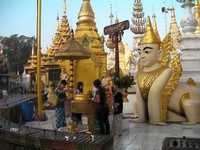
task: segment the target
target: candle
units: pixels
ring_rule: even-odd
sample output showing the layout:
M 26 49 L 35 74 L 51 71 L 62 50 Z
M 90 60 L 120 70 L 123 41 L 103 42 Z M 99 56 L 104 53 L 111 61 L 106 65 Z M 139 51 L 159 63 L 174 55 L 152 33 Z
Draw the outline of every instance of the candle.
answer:
M 94 135 L 91 135 L 92 143 L 94 140 Z
M 66 141 L 69 141 L 69 137 L 67 136 L 65 136 Z

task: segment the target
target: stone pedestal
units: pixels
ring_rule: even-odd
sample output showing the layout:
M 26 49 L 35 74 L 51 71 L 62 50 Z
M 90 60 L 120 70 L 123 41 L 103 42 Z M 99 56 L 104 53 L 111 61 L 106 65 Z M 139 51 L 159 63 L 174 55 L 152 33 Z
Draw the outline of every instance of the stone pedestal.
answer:
M 200 83 L 200 36 L 196 36 L 194 37 L 186 38 L 182 39 L 181 46 L 181 64 L 183 68 L 183 74 L 180 80 L 182 82 L 187 82 L 188 78 L 190 78 L 190 77 L 194 79 L 194 81 Z

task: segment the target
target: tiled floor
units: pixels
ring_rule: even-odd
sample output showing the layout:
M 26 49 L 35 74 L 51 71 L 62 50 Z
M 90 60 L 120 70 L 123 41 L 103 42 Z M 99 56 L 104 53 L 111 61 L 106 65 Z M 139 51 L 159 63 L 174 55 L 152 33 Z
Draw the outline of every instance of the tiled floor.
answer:
M 127 119 L 123 119 L 123 132 L 122 136 L 118 138 L 114 138 L 114 150 L 161 150 L 162 148 L 163 142 L 166 137 L 175 137 L 182 138 L 184 135 L 187 139 L 187 137 L 200 138 L 200 126 L 199 124 L 193 125 L 185 125 L 172 123 L 167 125 L 168 126 L 157 126 L 146 123 L 135 123 L 129 122 L 129 121 L 128 117 Z M 36 121 L 28 122 L 27 125 L 30 126 L 49 129 L 55 129 L 54 112 L 54 110 L 47 110 L 46 113 L 49 119 L 48 120 L 44 122 L 40 122 Z M 86 129 L 87 127 L 87 119 L 84 115 L 83 118 L 83 124 L 82 129 Z M 112 116 L 109 117 L 110 124 L 112 127 Z M 71 117 L 67 117 L 67 122 L 71 121 Z
M 192 125 L 186 125 L 171 123 L 166 126 L 157 126 L 146 123 L 135 123 L 129 122 L 129 118 L 125 117 L 125 119 L 123 119 L 123 132 L 122 136 L 118 138 L 114 138 L 114 150 L 161 150 L 162 148 L 163 142 L 166 137 L 177 137 L 182 138 L 183 136 L 188 137 L 196 138 L 200 138 L 200 124 Z M 55 119 L 54 110 L 46 110 L 45 112 L 49 120 L 45 121 L 32 121 L 27 123 L 26 125 L 29 126 L 42 128 L 51 129 L 55 129 Z M 124 116 L 128 116 L 132 115 L 132 102 L 135 96 L 136 95 L 129 95 L 128 97 L 129 101 L 128 103 L 124 103 Z M 87 119 L 84 115 L 83 118 L 83 124 L 84 124 L 82 128 L 87 128 Z M 111 114 L 109 118 L 110 124 L 112 127 L 112 116 Z M 69 117 L 67 117 L 67 122 L 68 122 L 72 119 Z

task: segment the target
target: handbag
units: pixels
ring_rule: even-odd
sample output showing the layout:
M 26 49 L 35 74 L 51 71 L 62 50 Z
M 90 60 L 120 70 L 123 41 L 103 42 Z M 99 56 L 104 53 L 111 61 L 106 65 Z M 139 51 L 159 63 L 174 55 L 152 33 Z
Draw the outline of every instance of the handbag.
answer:
M 56 107 L 57 106 L 59 101 L 58 102 L 58 97 L 54 91 L 52 91 L 48 93 L 47 98 L 48 98 L 47 102 L 52 106 Z
M 93 125 L 93 129 L 96 131 L 101 129 L 100 128 L 98 121 L 96 120 Z

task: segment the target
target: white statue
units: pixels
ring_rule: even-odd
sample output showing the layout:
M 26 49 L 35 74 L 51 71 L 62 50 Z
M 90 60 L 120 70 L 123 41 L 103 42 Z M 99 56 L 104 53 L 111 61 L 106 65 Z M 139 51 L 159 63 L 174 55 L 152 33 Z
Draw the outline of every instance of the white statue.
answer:
M 167 121 L 173 122 L 198 123 L 200 122 L 200 88 L 197 86 L 195 86 L 195 82 L 191 80 L 187 83 L 179 83 L 179 79 L 182 74 L 182 68 L 180 62 L 180 56 L 178 53 L 169 63 L 170 45 L 170 34 L 161 42 L 154 33 L 151 24 L 149 16 L 147 22 L 147 27 L 146 32 L 139 44 L 138 53 L 139 51 L 140 59 L 139 66 L 136 78 L 137 82 L 136 91 L 137 109 L 140 121 L 145 122 L 149 122 L 153 124 L 161 125 L 165 125 Z

